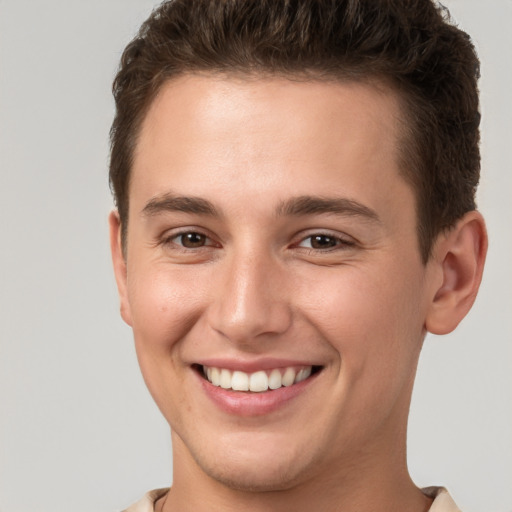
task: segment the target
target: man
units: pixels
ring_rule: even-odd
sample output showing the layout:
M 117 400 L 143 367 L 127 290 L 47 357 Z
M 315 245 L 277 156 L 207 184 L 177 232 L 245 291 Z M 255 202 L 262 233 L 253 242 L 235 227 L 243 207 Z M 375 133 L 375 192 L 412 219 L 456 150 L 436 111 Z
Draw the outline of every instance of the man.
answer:
M 485 225 L 473 202 L 479 175 L 478 61 L 468 36 L 445 21 L 442 11 L 427 0 L 337 0 L 178 0 L 161 4 L 124 52 L 114 87 L 117 111 L 112 130 L 111 182 L 118 210 L 110 215 L 111 243 L 123 319 L 132 327 L 141 370 L 151 394 L 172 428 L 173 488 L 151 492 L 128 511 L 402 511 L 458 511 L 445 489 L 418 489 L 410 479 L 406 462 L 406 425 L 416 366 L 426 332 L 442 334 L 452 331 L 471 308 L 480 283 L 487 245 Z

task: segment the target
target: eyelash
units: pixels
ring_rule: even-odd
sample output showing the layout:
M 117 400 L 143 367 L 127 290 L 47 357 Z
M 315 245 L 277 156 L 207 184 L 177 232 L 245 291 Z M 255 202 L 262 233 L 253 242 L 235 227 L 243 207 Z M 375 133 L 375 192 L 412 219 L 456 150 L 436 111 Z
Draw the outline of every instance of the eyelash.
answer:
M 319 231 L 311 233 L 306 236 L 301 237 L 297 243 L 293 243 L 290 247 L 299 249 L 304 252 L 311 254 L 326 253 L 347 249 L 356 245 L 355 241 L 341 237 L 332 233 Z M 160 244 L 167 247 L 172 246 L 172 248 L 186 252 L 202 250 L 211 247 L 218 248 L 221 244 L 216 244 L 208 235 L 201 231 L 189 229 L 178 232 L 165 237 L 161 240 Z M 336 245 L 321 248 L 307 247 L 300 245 L 309 240 L 312 242 L 315 237 L 318 238 L 324 237 L 333 241 Z M 183 243 L 183 238 L 187 235 L 197 235 L 204 238 L 206 242 L 211 242 L 195 247 L 186 247 Z M 175 241 L 181 238 L 181 243 Z
M 160 244 L 164 246 L 174 246 L 172 247 L 186 252 L 191 251 L 196 251 L 202 249 L 206 247 L 218 247 L 218 244 L 213 243 L 209 243 L 195 247 L 187 247 L 182 244 L 175 241 L 175 240 L 180 238 L 182 239 L 187 235 L 198 235 L 205 238 L 208 241 L 212 242 L 211 237 L 204 233 L 199 230 L 195 230 L 189 229 L 190 230 L 185 230 L 166 236 L 161 240 Z
M 328 253 L 334 251 L 344 250 L 351 247 L 355 246 L 355 242 L 353 241 L 335 234 L 327 232 L 314 232 L 302 238 L 295 246 L 310 253 Z M 329 239 L 333 241 L 335 245 L 321 248 L 309 247 L 300 246 L 300 245 L 309 239 L 311 244 L 314 238 L 325 238 Z

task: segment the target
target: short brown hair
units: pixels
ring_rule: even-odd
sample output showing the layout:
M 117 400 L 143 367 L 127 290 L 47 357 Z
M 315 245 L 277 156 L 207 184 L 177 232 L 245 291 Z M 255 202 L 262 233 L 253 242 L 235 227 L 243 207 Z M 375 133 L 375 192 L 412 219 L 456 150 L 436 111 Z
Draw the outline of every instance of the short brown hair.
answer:
M 379 79 L 391 84 L 403 102 L 403 139 L 400 149 L 401 171 L 416 192 L 419 246 L 424 262 L 428 260 L 433 242 L 439 233 L 449 228 L 467 212 L 475 209 L 475 194 L 480 172 L 478 88 L 479 62 L 469 36 L 451 23 L 448 12 L 429 0 L 170 0 L 157 7 L 124 51 L 113 88 L 117 111 L 111 130 L 110 184 L 120 216 L 124 241 L 128 222 L 129 186 L 133 154 L 142 122 L 154 97 L 166 81 L 185 73 L 202 72 L 282 75 L 319 80 L 358 80 Z

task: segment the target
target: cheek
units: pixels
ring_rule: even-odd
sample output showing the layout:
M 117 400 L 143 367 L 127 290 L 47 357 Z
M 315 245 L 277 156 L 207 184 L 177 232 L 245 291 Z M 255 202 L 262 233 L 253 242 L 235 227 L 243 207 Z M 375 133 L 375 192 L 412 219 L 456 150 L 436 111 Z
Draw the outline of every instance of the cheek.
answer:
M 420 347 L 423 331 L 421 293 L 418 275 L 398 274 L 398 269 L 388 265 L 387 271 L 350 267 L 335 269 L 315 281 L 329 284 L 323 291 L 310 282 L 303 292 L 307 298 L 308 319 L 339 354 L 340 360 L 353 379 L 370 368 L 373 372 L 386 373 L 388 377 L 392 377 L 396 366 L 416 357 Z
M 176 389 L 180 384 L 185 368 L 180 356 L 181 341 L 186 338 L 189 332 L 196 323 L 201 313 L 203 302 L 203 291 L 194 285 L 194 281 L 167 267 L 163 268 L 154 265 L 146 268 L 132 268 L 132 272 L 128 274 L 128 290 L 136 352 L 141 372 L 147 387 L 155 402 L 169 422 L 176 422 L 181 410 L 186 406 L 186 392 L 176 393 Z
M 198 281 L 192 278 L 186 273 L 155 265 L 151 267 L 136 269 L 128 275 L 128 294 L 133 322 L 134 337 L 138 348 L 150 351 L 156 351 L 161 354 L 171 350 L 176 343 L 185 336 L 195 323 L 201 311 L 204 293 L 197 285 Z

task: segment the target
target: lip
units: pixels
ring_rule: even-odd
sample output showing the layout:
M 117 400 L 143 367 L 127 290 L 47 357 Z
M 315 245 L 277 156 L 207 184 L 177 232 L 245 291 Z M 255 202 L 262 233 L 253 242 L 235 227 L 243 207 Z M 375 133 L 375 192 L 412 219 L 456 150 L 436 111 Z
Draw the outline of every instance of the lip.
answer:
M 290 367 L 300 367 L 315 366 L 319 367 L 324 365 L 319 363 L 308 361 L 302 361 L 290 359 L 264 358 L 253 360 L 249 360 L 226 358 L 212 358 L 210 359 L 204 359 L 196 362 L 197 365 L 209 367 L 223 368 L 232 371 L 242 371 L 246 373 L 251 373 L 262 370 L 269 370 Z
M 255 392 L 234 391 L 215 386 L 202 376 L 198 371 L 193 371 L 207 397 L 223 412 L 241 417 L 251 417 L 267 415 L 284 407 L 290 402 L 304 394 L 322 372 L 318 372 L 313 374 L 305 380 L 290 386 L 259 393 Z M 276 361 L 267 360 L 268 366 L 262 366 L 260 360 L 256 366 L 252 363 L 242 364 L 238 361 L 223 361 L 216 359 L 203 364 L 207 366 L 214 366 L 234 370 L 239 370 L 248 372 L 290 366 L 309 366 L 306 364 L 293 361 L 286 362 L 281 359 L 276 366 Z

